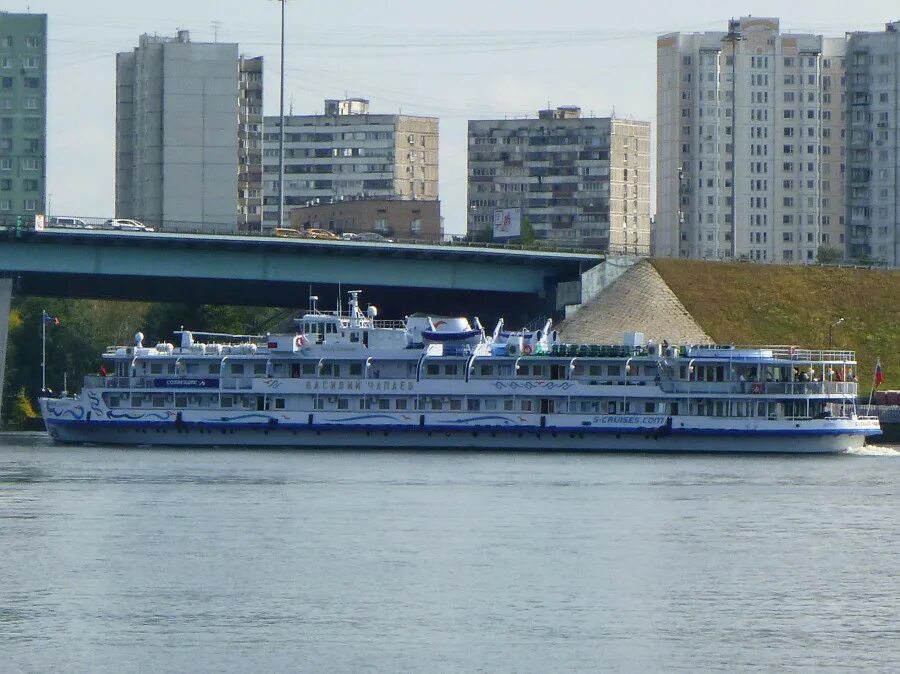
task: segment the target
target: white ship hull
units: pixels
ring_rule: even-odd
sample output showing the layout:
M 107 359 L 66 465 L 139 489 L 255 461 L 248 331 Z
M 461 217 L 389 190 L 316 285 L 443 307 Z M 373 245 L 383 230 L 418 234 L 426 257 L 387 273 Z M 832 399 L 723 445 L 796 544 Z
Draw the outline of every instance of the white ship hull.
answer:
M 220 416 L 211 413 L 180 416 L 175 412 L 163 410 L 116 418 L 104 412 L 104 418 L 91 420 L 76 401 L 46 400 L 41 401 L 48 431 L 57 442 L 123 445 L 157 445 L 177 447 L 434 449 L 557 451 L 839 453 L 864 446 L 866 436 L 878 433 L 870 420 L 811 420 L 802 424 L 771 421 L 749 421 L 738 427 L 721 419 L 654 415 L 591 416 L 587 415 L 522 415 L 327 413 L 291 416 L 269 412 L 250 412 Z

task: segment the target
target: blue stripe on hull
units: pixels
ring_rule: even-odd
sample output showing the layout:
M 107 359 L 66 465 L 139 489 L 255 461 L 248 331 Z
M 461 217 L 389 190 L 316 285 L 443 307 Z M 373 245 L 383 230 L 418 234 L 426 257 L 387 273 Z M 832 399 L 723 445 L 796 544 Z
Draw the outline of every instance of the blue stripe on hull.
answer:
M 285 423 L 258 423 L 200 422 L 122 421 L 78 420 L 58 419 L 47 422 L 48 432 L 52 426 L 62 426 L 80 429 L 94 428 L 106 430 L 121 429 L 169 429 L 182 432 L 207 430 L 270 431 L 279 430 L 292 431 L 397 432 L 420 433 L 434 432 L 455 433 L 476 433 L 481 432 L 510 434 L 539 433 L 553 437 L 558 434 L 597 435 L 645 435 L 650 437 L 679 436 L 750 437 L 779 437 L 876 436 L 882 433 L 871 429 L 785 429 L 763 430 L 699 429 L 678 428 L 666 429 L 643 427 L 606 428 L 585 426 L 571 427 L 437 425 L 422 426 L 418 425 L 323 424 Z

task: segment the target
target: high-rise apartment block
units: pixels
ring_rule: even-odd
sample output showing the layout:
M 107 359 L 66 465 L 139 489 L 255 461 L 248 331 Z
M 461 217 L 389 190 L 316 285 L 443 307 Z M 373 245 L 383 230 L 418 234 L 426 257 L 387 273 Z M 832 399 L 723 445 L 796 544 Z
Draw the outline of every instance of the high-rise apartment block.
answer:
M 284 181 L 285 226 L 289 226 L 289 214 L 292 207 L 352 197 L 377 197 L 434 200 L 438 198 L 438 122 L 436 118 L 386 114 L 370 114 L 368 102 L 365 98 L 325 101 L 325 115 L 288 115 L 284 121 L 285 176 Z M 266 116 L 264 143 L 264 229 L 277 227 L 278 216 L 280 119 L 276 116 Z
M 846 107 L 847 123 L 847 191 L 848 255 L 853 258 L 870 260 L 893 266 L 900 266 L 900 179 L 898 175 L 900 124 L 900 22 L 887 23 L 885 32 L 857 32 L 848 34 L 847 51 Z
M 36 213 L 44 213 L 46 208 L 46 124 L 47 80 L 47 15 L 0 12 L 0 224 L 15 224 L 17 217 L 22 217 L 31 224 Z
M 657 201 L 655 254 L 663 256 L 746 259 L 782 263 L 815 261 L 821 247 L 844 249 L 844 132 L 842 90 L 845 39 L 808 34 L 781 34 L 777 18 L 744 17 L 730 22 L 728 32 L 674 33 L 658 37 L 657 124 Z
M 568 106 L 539 111 L 538 118 L 468 121 L 468 177 L 469 235 L 478 238 L 490 238 L 495 210 L 511 208 L 521 208 L 523 228 L 529 228 L 536 239 L 571 245 L 593 246 L 606 250 L 647 253 L 650 240 L 650 122 L 605 118 L 585 118 L 578 107 Z
M 117 54 L 116 139 L 116 216 L 137 219 L 171 231 L 235 232 L 239 218 L 239 174 L 247 174 L 245 190 L 250 191 L 251 167 L 239 167 L 239 158 L 252 162 L 252 153 L 239 153 L 239 140 L 249 140 L 250 109 L 260 114 L 261 106 L 249 101 L 260 97 L 249 86 L 250 64 L 239 60 L 237 43 L 191 43 L 188 31 L 179 31 L 176 38 L 142 35 L 136 50 Z M 242 76 L 248 86 L 241 91 Z

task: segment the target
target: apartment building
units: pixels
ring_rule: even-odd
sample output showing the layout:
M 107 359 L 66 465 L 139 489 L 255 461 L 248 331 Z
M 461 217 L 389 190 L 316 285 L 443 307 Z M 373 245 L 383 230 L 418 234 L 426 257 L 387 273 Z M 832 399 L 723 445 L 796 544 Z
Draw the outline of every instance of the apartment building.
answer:
M 352 197 L 379 197 L 414 200 L 436 200 L 438 196 L 438 118 L 388 114 L 370 114 L 368 100 L 360 98 L 325 101 L 325 114 L 286 116 L 284 122 L 284 149 L 285 155 L 284 198 L 286 227 L 290 208 Z M 278 220 L 280 118 L 276 116 L 266 116 L 263 143 L 264 230 L 274 228 Z
M 442 238 L 440 204 L 438 200 L 382 198 L 345 198 L 338 200 L 292 208 L 290 214 L 292 228 L 300 230 L 313 229 L 325 229 L 338 234 L 362 234 L 373 233 L 396 240 L 409 240 L 439 242 Z
M 572 105 L 539 111 L 537 118 L 497 120 L 471 120 L 468 124 L 468 233 L 475 238 L 490 238 L 495 210 L 520 207 L 523 226 L 529 228 L 536 239 L 568 245 L 584 245 L 608 250 L 648 253 L 650 240 L 650 122 L 607 118 L 581 117 L 581 109 Z
M 657 255 L 720 259 L 747 259 L 776 263 L 815 262 L 820 248 L 844 248 L 844 122 L 842 92 L 845 40 L 809 34 L 781 33 L 777 18 L 744 17 L 730 21 L 726 32 L 672 33 L 658 37 L 657 124 L 657 208 L 654 238 Z
M 0 11 L 0 224 L 13 225 L 19 217 L 32 224 L 36 213 L 46 213 L 46 157 L 47 59 L 47 14 L 19 14 Z
M 253 162 L 252 135 L 253 117 L 261 114 L 261 63 L 239 59 L 237 43 L 191 43 L 189 31 L 179 31 L 175 37 L 142 34 L 137 49 L 117 54 L 116 137 L 116 217 L 134 218 L 168 231 L 236 232 L 238 226 L 240 205 L 252 208 L 239 191 L 239 173 L 248 195 L 253 174 L 252 163 L 241 166 L 240 161 Z M 246 151 L 239 154 L 239 144 L 243 139 Z M 259 74 L 258 83 L 250 77 Z
M 900 119 L 900 22 L 887 23 L 884 32 L 856 32 L 848 34 L 847 53 L 847 84 L 846 109 L 848 133 L 847 188 L 848 255 L 855 259 L 871 260 L 881 264 L 900 266 L 900 200 L 898 178 Z

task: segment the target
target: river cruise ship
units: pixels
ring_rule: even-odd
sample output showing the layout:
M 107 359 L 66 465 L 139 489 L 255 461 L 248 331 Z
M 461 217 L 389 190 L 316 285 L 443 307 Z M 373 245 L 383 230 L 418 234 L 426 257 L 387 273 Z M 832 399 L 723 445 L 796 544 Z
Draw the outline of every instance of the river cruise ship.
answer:
M 878 419 L 857 413 L 856 361 L 853 352 L 810 350 L 789 346 L 746 347 L 645 342 L 639 333 L 625 333 L 622 345 L 563 345 L 549 323 L 538 330 L 505 331 L 501 322 L 490 334 L 475 320 L 412 315 L 401 321 L 378 321 L 375 307 L 360 308 L 358 291 L 351 291 L 348 311 L 322 312 L 312 305 L 291 334 L 236 336 L 180 331 L 177 346 L 168 342 L 146 347 L 139 332 L 133 346 L 110 346 L 102 356 L 104 376 L 87 376 L 79 395 L 41 398 L 40 406 L 49 434 L 58 442 L 130 445 L 324 448 L 328 447 L 572 451 L 840 452 L 863 446 L 866 437 L 880 434 Z

